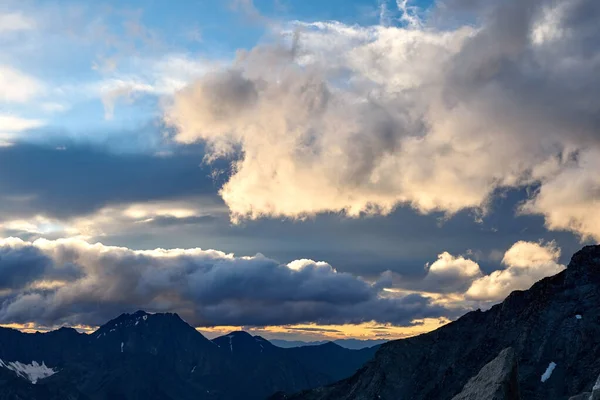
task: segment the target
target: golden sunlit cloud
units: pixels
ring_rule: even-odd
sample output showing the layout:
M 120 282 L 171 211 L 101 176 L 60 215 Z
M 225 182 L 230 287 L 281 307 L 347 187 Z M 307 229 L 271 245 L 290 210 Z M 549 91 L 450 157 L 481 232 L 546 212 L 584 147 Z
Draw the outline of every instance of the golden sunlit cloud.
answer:
M 268 339 L 277 339 L 302 340 L 307 341 L 347 339 L 373 340 L 377 339 L 394 340 L 415 336 L 434 330 L 452 321 L 446 318 L 429 318 L 414 321 L 412 326 L 396 326 L 388 324 L 367 323 L 354 325 L 329 325 L 305 324 L 282 326 L 256 327 L 226 326 L 207 328 L 196 328 L 206 336 L 212 338 L 227 334 L 231 332 L 245 330 L 254 335 L 262 336 Z

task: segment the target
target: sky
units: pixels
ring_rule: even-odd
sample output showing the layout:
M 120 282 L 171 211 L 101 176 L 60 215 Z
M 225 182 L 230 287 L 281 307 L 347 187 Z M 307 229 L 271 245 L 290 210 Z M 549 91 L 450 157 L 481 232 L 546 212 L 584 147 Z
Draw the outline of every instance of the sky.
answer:
M 528 289 L 535 281 L 562 271 L 579 247 L 600 241 L 600 119 L 600 3 L 594 0 L 328 0 L 256 0 L 136 1 L 0 0 L 0 324 L 30 330 L 75 326 L 87 331 L 126 311 L 176 312 L 209 337 L 241 328 L 272 339 L 317 340 L 329 338 L 400 338 L 432 330 L 472 310 L 490 308 L 514 290 Z

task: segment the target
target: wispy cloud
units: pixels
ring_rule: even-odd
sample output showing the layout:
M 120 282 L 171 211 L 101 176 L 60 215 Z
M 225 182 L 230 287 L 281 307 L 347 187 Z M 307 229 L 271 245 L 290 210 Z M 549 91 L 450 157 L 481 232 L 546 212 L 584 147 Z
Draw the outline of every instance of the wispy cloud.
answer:
M 23 118 L 15 115 L 0 113 L 0 146 L 9 146 L 19 135 L 19 133 L 45 125 L 45 121 L 38 119 L 33 119 Z
M 43 92 L 44 86 L 39 80 L 12 67 L 5 65 L 0 65 L 0 102 L 9 103 L 24 103 L 30 101 Z
M 0 114 L 0 132 L 7 133 L 13 133 L 22 131 L 42 126 L 44 122 L 40 120 L 22 118 L 17 116 L 4 114 Z
M 19 12 L 11 12 L 9 13 L 0 13 L 0 34 L 20 31 L 31 30 L 36 28 L 36 23 L 34 19 Z

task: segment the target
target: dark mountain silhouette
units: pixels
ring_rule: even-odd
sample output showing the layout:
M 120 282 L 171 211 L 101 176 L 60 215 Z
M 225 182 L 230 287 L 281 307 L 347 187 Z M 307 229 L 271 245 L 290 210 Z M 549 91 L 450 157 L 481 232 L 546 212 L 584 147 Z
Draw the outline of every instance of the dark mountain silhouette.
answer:
M 370 340 L 348 339 L 339 339 L 330 341 L 332 342 L 342 347 L 350 349 L 358 350 L 375 346 L 388 342 L 388 340 Z M 288 348 L 320 345 L 328 343 L 329 341 L 294 341 L 278 339 L 273 339 L 269 341 L 276 346 L 284 348 Z
M 102 326 L 91 335 L 81 334 L 73 329 L 64 328 L 48 333 L 28 334 L 0 327 L 0 399 L 83 399 L 212 399 L 216 400 L 263 399 L 278 391 L 293 392 L 328 384 L 352 374 L 374 355 L 376 348 L 359 351 L 345 349 L 335 345 L 311 347 L 305 356 L 303 348 L 287 349 L 276 347 L 266 340 L 243 332 L 236 332 L 210 341 L 175 314 L 151 314 L 139 311 L 133 314 L 124 314 Z M 316 354 L 324 361 L 317 369 L 310 359 Z
M 253 336 L 245 332 L 235 332 L 219 337 L 212 341 L 222 350 L 229 352 L 234 362 L 246 372 L 242 379 L 249 385 L 261 386 L 261 393 L 292 392 L 303 387 L 315 387 L 335 381 L 351 375 L 375 354 L 376 348 L 371 348 L 355 351 L 349 350 L 330 342 L 321 345 L 284 349 L 276 346 L 260 336 Z
M 390 400 L 394 399 L 449 400 L 460 393 L 469 380 L 504 349 L 513 347 L 518 364 L 518 382 L 521 398 L 529 400 L 563 400 L 583 392 L 591 393 L 597 377 L 600 373 L 600 246 L 588 246 L 574 255 L 567 269 L 555 276 L 543 279 L 527 291 L 515 291 L 503 302 L 485 312 L 475 311 L 435 331 L 412 338 L 390 342 L 381 346 L 374 359 L 351 377 L 332 385 L 281 398 L 311 400 Z

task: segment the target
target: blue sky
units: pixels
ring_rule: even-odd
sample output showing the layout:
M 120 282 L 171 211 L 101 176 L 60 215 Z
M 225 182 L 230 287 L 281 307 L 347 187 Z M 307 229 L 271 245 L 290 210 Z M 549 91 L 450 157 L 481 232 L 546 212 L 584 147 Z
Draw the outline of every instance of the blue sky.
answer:
M 568 0 L 562 8 L 548 0 L 530 0 L 530 9 L 517 3 L 348 0 L 115 1 L 0 1 L 0 225 L 1 251 L 12 256 L 0 260 L 0 323 L 45 326 L 76 324 L 93 326 L 117 313 L 138 310 L 179 312 L 199 327 L 224 330 L 241 326 L 276 337 L 299 337 L 297 326 L 334 326 L 338 336 L 375 337 L 386 327 L 391 338 L 432 329 L 470 309 L 489 307 L 507 294 L 561 270 L 579 247 L 599 240 L 600 151 L 597 130 L 597 27 L 585 16 L 600 12 L 585 0 Z M 92 308 L 81 295 L 97 290 L 99 297 Z M 280 286 L 286 291 L 260 296 L 261 287 Z M 331 334 L 331 329 L 301 336 L 310 340 Z M 38 313 L 25 312 L 33 300 L 43 303 Z M 116 290 L 112 297 L 100 296 L 102 286 Z M 23 256 L 32 267 L 16 268 Z M 119 289 L 137 294 L 125 297 Z
M 195 1 L 167 2 L 109 1 L 98 3 L 35 1 L 18 2 L 5 1 L 3 5 L 7 14 L 23 20 L 15 29 L 7 29 L 2 41 L 4 62 L 37 80 L 38 101 L 35 105 L 20 103 L 3 105 L 4 112 L 44 124 L 45 129 L 56 130 L 63 136 L 90 139 L 125 130 L 135 130 L 157 116 L 158 96 L 143 89 L 134 94 L 136 101 L 129 101 L 128 96 L 118 97 L 119 109 L 111 118 L 105 118 L 106 108 L 97 92 L 120 90 L 119 84 L 153 85 L 170 67 L 174 79 L 181 82 L 202 71 L 210 63 L 231 61 L 239 49 L 250 49 L 258 43 L 273 36 L 273 24 L 285 24 L 291 21 L 339 21 L 349 24 L 373 25 L 380 22 L 382 4 L 372 1 L 293 2 L 264 0 L 250 6 L 245 2 Z M 388 2 L 389 22 L 401 25 L 400 15 L 392 2 Z M 425 11 L 429 5 L 424 2 L 414 5 Z M 149 90 L 173 90 L 163 87 Z

